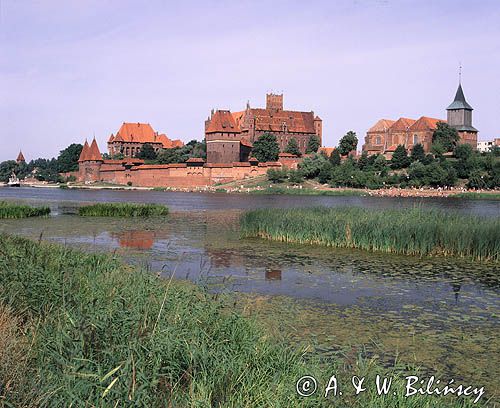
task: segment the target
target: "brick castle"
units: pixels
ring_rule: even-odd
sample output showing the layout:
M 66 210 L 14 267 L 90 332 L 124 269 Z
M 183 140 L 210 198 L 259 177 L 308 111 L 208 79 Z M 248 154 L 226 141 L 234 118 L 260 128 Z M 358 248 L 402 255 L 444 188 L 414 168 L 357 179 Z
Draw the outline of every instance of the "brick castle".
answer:
M 447 108 L 447 120 L 432 118 L 423 116 L 416 120 L 402 117 L 397 120 L 381 119 L 367 131 L 364 144 L 362 150 L 367 152 L 369 155 L 376 154 L 383 154 L 387 158 L 391 158 L 393 153 L 398 145 L 404 145 L 409 152 L 418 142 L 422 145 L 426 153 L 430 152 L 432 143 L 433 134 L 436 129 L 439 122 L 447 123 L 458 131 L 460 139 L 459 143 L 464 144 L 470 144 L 475 150 L 477 147 L 477 138 L 478 130 L 472 126 L 472 108 L 466 101 L 461 84 L 460 82 L 453 102 Z
M 265 133 L 270 133 L 276 136 L 281 152 L 285 150 L 290 140 L 295 137 L 300 150 L 304 155 L 309 139 L 313 136 L 317 137 L 321 145 L 322 137 L 322 120 L 311 111 L 307 112 L 284 110 L 283 105 L 283 95 L 271 94 L 266 94 L 266 108 L 251 108 L 248 102 L 245 110 L 232 113 L 228 110 L 221 110 L 213 111 L 205 123 L 205 138 L 207 145 L 207 163 L 227 163 L 248 161 L 254 142 Z

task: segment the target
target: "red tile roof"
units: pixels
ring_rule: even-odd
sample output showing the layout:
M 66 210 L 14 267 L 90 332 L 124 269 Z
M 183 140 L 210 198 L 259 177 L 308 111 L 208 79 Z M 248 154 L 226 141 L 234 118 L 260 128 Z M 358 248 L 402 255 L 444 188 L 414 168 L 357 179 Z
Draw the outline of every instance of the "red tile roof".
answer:
M 406 130 L 417 121 L 413 120 L 415 119 L 405 118 L 400 118 L 390 126 L 390 130 L 393 131 L 399 131 Z
M 280 153 L 279 152 L 278 157 L 283 158 L 294 158 L 298 157 L 294 154 L 283 152 L 284 153 Z
M 108 143 L 112 143 L 114 140 L 114 136 L 115 135 L 111 134 L 108 140 Z
M 283 124 L 285 124 L 289 133 L 315 133 L 314 120 L 315 120 L 313 112 L 285 111 L 286 110 L 280 111 L 256 108 L 258 109 L 249 109 L 256 118 L 255 125 L 255 130 L 260 131 L 283 131 Z
M 89 148 L 88 149 L 86 157 L 85 155 L 85 160 L 100 161 L 102 161 L 102 156 L 97 145 L 95 138 L 94 138 Z
M 240 143 L 244 146 L 252 148 L 253 147 L 252 143 L 251 143 L 244 137 L 242 137 L 240 141 Z
M 410 130 L 413 131 L 418 131 L 435 130 L 437 127 L 437 123 L 440 122 L 445 122 L 444 120 L 422 116 L 414 123 L 410 126 Z
M 318 151 L 318 153 L 323 153 L 327 155 L 329 157 L 336 148 L 334 147 L 320 147 Z
M 23 154 L 21 150 L 18 155 L 16 160 L 18 163 L 23 162 L 25 162 L 25 159 Z
M 181 140 L 171 140 L 164 134 L 159 134 L 153 130 L 150 124 L 142 123 L 128 123 L 124 122 L 112 141 L 110 136 L 109 142 L 123 142 L 146 143 L 161 143 L 163 148 L 167 148 L 180 147 L 184 145 Z
M 368 131 L 369 132 L 384 132 L 388 130 L 395 122 L 394 120 L 386 119 L 380 119 L 380 120 L 376 122 L 376 124 L 371 127 Z
M 88 154 L 89 148 L 89 146 L 87 141 L 86 139 L 78 161 L 81 162 L 85 161 Z
M 233 116 L 228 110 L 217 110 L 214 114 L 211 119 L 208 127 L 205 133 L 240 133 L 240 129 L 237 125 Z

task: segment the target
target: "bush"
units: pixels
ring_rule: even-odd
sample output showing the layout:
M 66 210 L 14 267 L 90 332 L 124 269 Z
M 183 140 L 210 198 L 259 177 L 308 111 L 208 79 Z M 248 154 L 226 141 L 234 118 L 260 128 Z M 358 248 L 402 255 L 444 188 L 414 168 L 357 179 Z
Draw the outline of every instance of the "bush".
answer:
M 287 170 L 283 168 L 284 169 L 268 169 L 267 172 L 267 176 L 268 180 L 276 184 L 277 183 L 281 183 L 285 181 L 288 177 L 288 172 Z

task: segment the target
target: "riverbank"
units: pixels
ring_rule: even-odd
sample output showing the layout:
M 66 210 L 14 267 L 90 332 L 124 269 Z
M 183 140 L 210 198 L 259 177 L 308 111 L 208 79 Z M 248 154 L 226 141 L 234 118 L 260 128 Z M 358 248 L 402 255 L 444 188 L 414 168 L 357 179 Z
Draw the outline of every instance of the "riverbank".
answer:
M 209 186 L 189 188 L 169 187 L 147 187 L 120 185 L 104 183 L 86 184 L 69 183 L 65 184 L 53 184 L 23 185 L 27 187 L 42 188 L 57 188 L 83 190 L 149 191 L 213 193 L 242 194 L 257 194 L 304 195 L 337 196 L 358 196 L 414 198 L 454 198 L 494 200 L 500 200 L 500 191 L 494 190 L 479 190 L 428 188 L 402 188 L 368 189 L 342 188 L 334 188 L 324 185 L 312 180 L 308 180 L 301 184 L 284 183 L 274 184 L 261 177 L 252 179 Z
M 478 394 L 462 400 L 455 395 L 444 397 L 414 395 L 405 397 L 405 381 L 401 369 L 381 369 L 375 360 L 365 361 L 357 356 L 347 367 L 339 360 L 317 361 L 308 348 L 295 351 L 277 337 L 273 337 L 254 321 L 234 312 L 234 306 L 223 296 L 209 294 L 189 284 L 171 279 L 163 280 L 156 276 L 127 267 L 109 255 L 84 253 L 61 246 L 51 245 L 0 234 L 0 247 L 6 256 L 0 261 L 0 334 L 0 400 L 10 406 L 67 406 L 72 405 L 115 406 L 127 404 L 142 406 L 280 407 L 330 407 L 333 400 L 322 397 L 330 376 L 335 373 L 342 387 L 344 396 L 333 397 L 339 407 L 433 407 L 438 400 L 441 407 L 471 407 Z M 313 397 L 305 398 L 298 395 L 295 386 L 299 378 L 307 374 L 318 378 L 319 390 Z M 374 383 L 377 374 L 393 378 L 391 393 L 378 397 Z M 367 391 L 356 396 L 350 385 L 350 375 L 366 377 Z M 413 374 L 418 375 L 418 370 L 405 367 Z M 488 398 L 484 396 L 479 405 Z

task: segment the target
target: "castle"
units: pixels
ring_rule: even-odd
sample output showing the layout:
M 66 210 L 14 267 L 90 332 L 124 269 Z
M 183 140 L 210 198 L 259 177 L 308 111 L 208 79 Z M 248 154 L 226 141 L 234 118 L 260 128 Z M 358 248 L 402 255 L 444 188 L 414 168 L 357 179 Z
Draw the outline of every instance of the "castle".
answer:
M 228 110 L 222 110 L 212 111 L 205 123 L 205 138 L 207 146 L 207 163 L 222 163 L 245 162 L 250 158 L 253 143 L 261 136 L 266 133 L 270 133 L 276 136 L 281 152 L 284 152 L 290 140 L 295 137 L 302 155 L 306 152 L 307 145 L 311 137 L 318 137 L 321 146 L 322 136 L 322 120 L 311 111 L 307 112 L 284 110 L 283 105 L 283 94 L 266 94 L 266 108 L 251 108 L 248 102 L 245 110 L 232 113 Z
M 145 144 L 151 145 L 156 153 L 161 149 L 166 149 L 185 146 L 183 142 L 179 140 L 171 140 L 164 134 L 160 134 L 153 130 L 152 126 L 148 123 L 123 123 L 116 135 L 111 134 L 108 140 L 108 151 L 110 156 L 115 156 L 120 154 L 126 157 L 135 157 L 140 151 Z
M 391 158 L 398 145 L 403 145 L 409 152 L 417 144 L 421 144 L 426 153 L 430 152 L 432 143 L 433 134 L 436 129 L 439 122 L 444 122 L 456 129 L 459 135 L 459 144 L 470 144 L 475 150 L 477 147 L 477 138 L 478 130 L 472 126 L 472 112 L 473 108 L 467 103 L 460 81 L 454 100 L 447 108 L 447 120 L 439 119 L 423 116 L 416 120 L 402 117 L 397 120 L 381 119 L 374 124 L 367 132 L 362 150 L 370 155 L 377 154 L 382 154 L 387 158 Z

